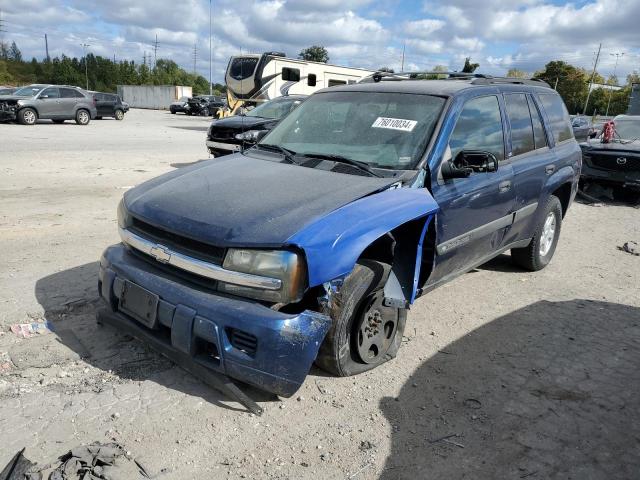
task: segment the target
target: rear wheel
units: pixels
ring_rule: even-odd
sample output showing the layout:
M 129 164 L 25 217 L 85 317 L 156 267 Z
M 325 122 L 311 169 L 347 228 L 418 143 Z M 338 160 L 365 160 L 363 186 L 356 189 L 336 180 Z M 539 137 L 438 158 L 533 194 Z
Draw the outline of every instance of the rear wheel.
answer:
M 119 121 L 123 120 L 124 118 L 124 113 L 122 110 L 118 109 L 115 112 L 115 119 Z
M 84 109 L 81 109 L 77 111 L 75 120 L 78 125 L 85 125 L 89 124 L 90 120 L 90 115 L 88 111 Z
M 18 112 L 18 120 L 20 124 L 27 125 L 34 125 L 37 121 L 38 116 L 35 110 L 31 108 L 24 108 Z
M 356 265 L 353 271 L 346 279 L 339 292 L 332 297 L 331 316 L 333 323 L 320 349 L 316 362 L 322 369 L 339 376 L 346 376 L 358 374 L 370 370 L 395 357 L 400 346 L 406 321 L 407 309 L 383 306 L 384 293 L 383 288 L 390 271 L 390 265 L 371 260 L 361 260 Z
M 527 247 L 514 249 L 511 250 L 511 256 L 514 263 L 528 270 L 535 271 L 540 270 L 548 265 L 555 252 L 561 229 L 562 217 L 562 207 L 559 199 L 552 195 L 548 201 L 543 214 L 538 222 L 533 239 Z

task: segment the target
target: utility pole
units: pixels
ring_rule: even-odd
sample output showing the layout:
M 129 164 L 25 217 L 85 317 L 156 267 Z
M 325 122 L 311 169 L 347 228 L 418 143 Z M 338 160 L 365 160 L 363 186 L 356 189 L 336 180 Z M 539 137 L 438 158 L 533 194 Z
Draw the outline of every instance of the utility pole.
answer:
M 601 50 L 601 44 L 600 42 L 594 65 L 592 75 L 591 74 L 591 79 L 589 85 L 589 89 L 587 97 L 584 108 L 582 113 L 585 115 L 588 115 L 587 110 L 588 104 L 590 97 L 592 89 L 593 81 L 595 76 L 597 65 L 598 63 Z
M 557 87 L 559 79 L 559 75 L 558 77 L 557 75 L 554 87 L 554 91 L 555 89 L 557 92 Z
M 48 40 L 46 32 L 44 36 L 45 41 L 46 57 L 46 61 L 49 62 L 50 62 L 50 58 L 48 46 Z
M 84 57 L 85 69 L 86 86 L 86 90 L 89 90 L 88 77 L 88 66 L 86 49 L 91 45 L 84 43 L 80 44 L 83 48 Z
M 615 56 L 616 58 L 613 75 L 617 82 L 616 72 L 617 70 L 618 59 L 626 54 L 623 52 L 620 53 L 610 53 L 611 56 Z M 613 90 L 612 85 L 610 85 L 608 100 L 605 116 L 608 116 L 609 108 L 612 94 Z
M 404 70 L 404 68 L 405 52 L 406 42 L 403 42 L 402 58 L 401 65 L 401 72 L 405 71 Z
M 153 44 L 154 52 L 154 70 L 156 69 L 157 63 L 157 59 L 158 41 L 157 35 L 156 33 L 155 39 L 154 46 Z
M 146 68 L 147 64 L 147 58 L 146 51 L 144 51 L 143 56 L 143 64 Z
M 2 11 L 0 8 L 0 47 L 5 47 L 4 38 L 4 33 L 6 32 L 5 23 L 5 22 L 2 17 Z
M 209 8 L 209 28 L 209 66 L 209 94 L 212 95 L 212 0 L 209 0 L 210 5 Z
M 197 70 L 197 44 L 198 43 L 194 44 L 193 55 L 193 69 L 194 75 L 196 74 Z

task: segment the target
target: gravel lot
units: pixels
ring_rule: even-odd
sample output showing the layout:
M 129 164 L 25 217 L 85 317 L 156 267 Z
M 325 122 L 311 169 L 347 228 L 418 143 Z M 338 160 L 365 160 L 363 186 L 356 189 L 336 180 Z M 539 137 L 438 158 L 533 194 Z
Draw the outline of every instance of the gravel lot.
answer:
M 0 468 L 23 446 L 29 459 L 45 464 L 78 444 L 116 439 L 161 478 L 409 478 L 639 479 L 640 454 L 640 259 L 616 248 L 630 240 L 640 241 L 640 209 L 629 204 L 587 205 L 575 202 L 568 214 L 554 260 L 546 270 L 531 274 L 511 267 L 507 254 L 420 299 L 410 312 L 404 344 L 396 360 L 372 372 L 353 378 L 332 378 L 314 369 L 297 396 L 281 401 L 255 393 L 266 413 L 256 418 L 134 340 L 95 323 L 97 261 L 104 247 L 116 242 L 116 204 L 126 189 L 158 174 L 207 158 L 203 137 L 209 120 L 133 109 L 122 122 L 107 119 L 82 126 L 44 122 L 34 127 L 0 123 L 0 407 Z M 23 339 L 9 331 L 9 325 L 43 318 L 54 323 L 55 333 Z

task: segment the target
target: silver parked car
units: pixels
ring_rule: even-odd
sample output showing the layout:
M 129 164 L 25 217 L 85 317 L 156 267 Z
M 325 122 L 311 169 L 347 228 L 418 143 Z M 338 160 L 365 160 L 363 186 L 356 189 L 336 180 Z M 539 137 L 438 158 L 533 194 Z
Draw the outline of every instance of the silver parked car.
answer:
M 0 96 L 0 120 L 15 120 L 24 125 L 34 125 L 38 119 L 50 119 L 55 123 L 62 123 L 66 120 L 75 120 L 78 125 L 86 125 L 97 115 L 95 99 L 93 95 L 77 87 L 62 85 L 50 85 L 34 84 L 19 89 L 9 95 Z

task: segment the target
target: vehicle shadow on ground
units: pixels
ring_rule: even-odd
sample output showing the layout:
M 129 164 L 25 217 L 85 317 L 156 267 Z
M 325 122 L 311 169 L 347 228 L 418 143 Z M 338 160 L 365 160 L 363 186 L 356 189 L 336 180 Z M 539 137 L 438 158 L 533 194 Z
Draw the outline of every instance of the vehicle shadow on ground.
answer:
M 209 125 L 204 125 L 206 126 L 172 126 L 168 127 L 170 128 L 193 131 L 201 131 L 205 132 L 209 129 Z
M 55 335 L 58 341 L 74 352 L 87 363 L 105 372 L 110 372 L 120 378 L 138 381 L 148 380 L 189 395 L 200 397 L 204 400 L 227 409 L 245 411 L 241 406 L 214 389 L 198 381 L 171 362 L 132 337 L 120 333 L 111 327 L 97 325 L 95 317 L 96 311 L 103 306 L 97 292 L 98 262 L 94 262 L 52 274 L 37 281 L 35 288 L 36 298 L 45 311 L 45 318 L 53 323 Z M 242 386 L 243 391 L 256 401 L 273 401 L 275 397 L 247 386 Z
M 170 166 L 174 168 L 180 168 L 187 167 L 193 165 L 213 159 L 211 158 L 206 158 L 208 159 L 203 159 L 192 162 L 179 162 L 171 163 Z
M 383 398 L 380 406 L 392 427 L 392 446 L 381 479 L 445 478 L 622 479 L 636 478 L 640 469 L 640 314 L 640 308 L 598 301 L 575 300 L 562 302 L 541 301 L 492 321 L 452 343 L 424 363 L 406 383 L 397 398 Z

